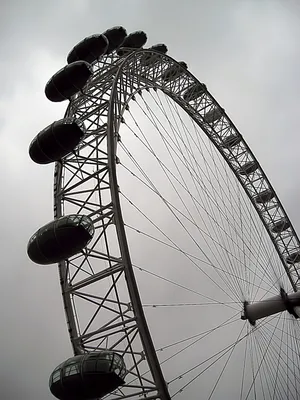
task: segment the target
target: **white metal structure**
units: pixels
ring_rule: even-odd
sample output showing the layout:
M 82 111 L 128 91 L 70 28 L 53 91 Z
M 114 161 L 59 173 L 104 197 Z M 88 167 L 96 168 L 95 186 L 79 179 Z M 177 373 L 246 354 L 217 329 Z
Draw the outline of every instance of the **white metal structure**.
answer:
M 71 99 L 65 117 L 77 118 L 85 124 L 86 134 L 75 151 L 56 163 L 54 182 L 54 218 L 75 213 L 89 215 L 95 226 L 95 237 L 82 253 L 59 264 L 60 281 L 70 337 L 75 354 L 103 349 L 113 350 L 123 355 L 127 368 L 126 385 L 108 396 L 114 399 L 127 398 L 168 399 L 172 398 L 207 399 L 298 399 L 300 390 L 299 379 L 299 328 L 295 311 L 299 298 L 297 291 L 299 283 L 299 240 L 271 184 L 243 138 L 225 112 L 206 88 L 184 66 L 168 56 L 151 50 L 139 49 L 119 57 L 114 51 L 93 64 L 93 75 L 84 89 Z

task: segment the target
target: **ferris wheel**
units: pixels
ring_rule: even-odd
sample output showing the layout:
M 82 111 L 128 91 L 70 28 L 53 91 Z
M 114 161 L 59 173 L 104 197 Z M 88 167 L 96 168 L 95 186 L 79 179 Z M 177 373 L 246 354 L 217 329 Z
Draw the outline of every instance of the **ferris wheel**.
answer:
M 54 182 L 54 220 L 36 231 L 28 242 L 28 254 L 32 261 L 43 265 L 57 263 L 69 334 L 74 355 L 53 369 L 49 383 L 52 394 L 62 400 L 145 398 L 150 399 L 300 399 L 299 329 L 297 309 L 300 305 L 299 282 L 300 243 L 296 233 L 275 191 L 246 142 L 224 110 L 209 92 L 207 87 L 189 72 L 187 64 L 169 57 L 164 43 L 144 49 L 148 37 L 142 30 L 127 35 L 125 28 L 114 27 L 101 34 L 88 37 L 75 46 L 67 57 L 68 64 L 53 76 L 46 85 L 45 94 L 53 102 L 70 100 L 64 118 L 43 129 L 30 144 L 29 152 L 32 160 L 40 164 L 55 163 Z

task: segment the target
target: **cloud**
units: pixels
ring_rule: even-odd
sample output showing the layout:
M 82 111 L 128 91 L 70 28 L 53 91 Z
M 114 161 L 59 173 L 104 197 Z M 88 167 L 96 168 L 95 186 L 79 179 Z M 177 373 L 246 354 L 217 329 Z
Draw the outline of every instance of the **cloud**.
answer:
M 298 170 L 299 147 L 298 126 L 300 82 L 298 78 L 300 58 L 298 41 L 299 35 L 299 6 L 297 1 L 238 1 L 234 0 L 209 2 L 188 0 L 184 6 L 169 0 L 132 0 L 124 1 L 74 0 L 41 2 L 32 0 L 25 3 L 17 0 L 3 2 L 1 9 L 0 23 L 1 45 L 0 137 L 1 151 L 0 163 L 1 255 L 1 352 L 3 361 L 0 368 L 0 397 L 4 400 L 11 400 L 19 397 L 25 400 L 52 399 L 46 385 L 52 368 L 71 354 L 56 267 L 43 268 L 33 265 L 28 259 L 26 252 L 27 240 L 37 228 L 52 219 L 52 204 L 53 166 L 39 166 L 32 163 L 28 155 L 28 144 L 38 132 L 53 121 L 62 118 L 67 104 L 52 104 L 44 97 L 44 88 L 48 79 L 65 64 L 68 52 L 83 37 L 100 32 L 114 25 L 123 25 L 129 32 L 139 29 L 145 30 L 150 44 L 165 42 L 169 48 L 169 54 L 177 59 L 186 61 L 191 72 L 207 85 L 210 91 L 225 108 L 258 158 L 283 202 L 297 230 L 300 230 Z M 157 285 L 157 300 L 175 302 L 180 293 L 182 301 L 193 298 L 160 281 Z M 168 277 L 197 289 L 198 282 L 194 273 L 190 277 L 182 270 L 173 276 L 173 266 L 179 268 L 182 260 L 179 256 L 174 263 L 164 270 Z M 187 324 L 181 332 L 188 334 L 196 320 L 201 320 L 200 314 L 183 313 L 178 316 Z M 147 288 L 149 281 L 137 272 L 144 298 L 150 301 L 154 294 Z M 172 334 L 171 326 L 175 326 L 178 317 L 170 312 L 170 323 L 160 341 Z M 148 247 L 146 265 L 151 268 L 151 257 L 155 245 Z M 161 253 L 152 257 L 157 263 L 157 271 Z M 209 325 L 213 322 L 206 316 L 202 318 Z M 198 353 L 193 353 L 193 360 L 199 358 Z M 145 253 L 136 253 L 138 260 Z M 211 294 L 208 285 L 206 295 Z

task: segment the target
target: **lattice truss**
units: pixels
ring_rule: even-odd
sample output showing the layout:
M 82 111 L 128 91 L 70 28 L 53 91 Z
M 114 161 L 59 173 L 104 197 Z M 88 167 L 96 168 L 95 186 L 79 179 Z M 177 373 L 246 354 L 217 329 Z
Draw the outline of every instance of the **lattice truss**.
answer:
M 123 354 L 128 371 L 126 385 L 110 396 L 114 398 L 134 397 L 144 394 L 148 398 L 158 398 L 157 390 L 144 353 L 136 318 L 126 286 L 126 278 L 114 221 L 114 207 L 111 196 L 109 160 L 118 164 L 117 145 L 120 140 L 119 129 L 125 117 L 125 113 L 136 96 L 143 96 L 143 90 L 161 90 L 181 106 L 203 130 L 226 160 L 248 195 L 267 229 L 295 290 L 299 282 L 299 273 L 297 263 L 289 264 L 284 260 L 300 249 L 299 241 L 278 198 L 254 156 L 240 134 L 216 100 L 205 90 L 201 96 L 193 96 L 193 87 L 200 83 L 188 71 L 170 57 L 141 49 L 122 59 L 111 54 L 95 64 L 93 77 L 83 91 L 73 98 L 66 113 L 66 117 L 76 117 L 84 123 L 86 130 L 86 135 L 74 152 L 65 157 L 55 168 L 54 199 L 54 217 L 75 213 L 87 215 L 92 218 L 95 228 L 94 238 L 83 252 L 60 264 L 60 277 L 70 336 L 75 353 L 105 349 L 110 349 Z M 270 230 L 277 222 L 285 219 L 290 226 L 283 232 L 274 233 Z M 257 203 L 254 199 L 262 193 L 271 193 L 269 202 Z M 108 145 L 109 135 L 114 135 L 115 148 L 112 154 L 108 154 Z M 250 174 L 241 174 L 243 166 L 252 164 L 256 166 Z M 149 66 L 142 62 L 147 52 L 155 61 Z M 162 78 L 171 67 L 174 79 L 168 82 Z M 191 89 L 190 99 L 184 99 L 183 95 L 187 89 Z M 218 112 L 219 118 L 215 119 L 210 116 Z

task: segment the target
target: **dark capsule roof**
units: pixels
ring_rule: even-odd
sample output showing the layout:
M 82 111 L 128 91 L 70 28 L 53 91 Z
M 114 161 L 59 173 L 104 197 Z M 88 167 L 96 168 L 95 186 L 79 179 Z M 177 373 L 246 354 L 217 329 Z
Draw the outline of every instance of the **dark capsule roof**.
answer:
M 186 63 L 183 61 L 179 61 L 178 63 L 182 68 L 187 69 L 188 69 L 188 67 L 187 63 Z
M 92 63 L 95 61 L 101 56 L 106 53 L 109 44 L 108 40 L 105 35 L 97 34 L 99 35 L 94 35 L 87 37 L 80 42 L 72 49 L 67 58 L 67 62 L 70 63 L 80 60 L 87 61 L 85 62 Z
M 248 175 L 254 172 L 258 169 L 258 165 L 256 161 L 250 161 L 246 163 L 239 169 L 238 173 L 241 175 Z
M 298 250 L 297 250 L 293 252 L 288 256 L 286 258 L 286 262 L 289 264 L 294 264 L 300 262 L 300 251 Z
M 166 54 L 168 50 L 167 46 L 164 44 L 158 43 L 160 44 L 156 44 L 150 47 L 149 50 L 151 50 L 159 52 L 159 53 Z
M 230 148 L 234 147 L 240 143 L 242 139 L 241 137 L 234 134 L 233 134 L 224 138 L 221 145 L 224 148 Z
M 265 203 L 271 200 L 275 195 L 275 193 L 270 189 L 265 189 L 265 190 L 258 194 L 255 198 L 255 202 L 260 204 Z
M 94 352 L 87 354 L 73 357 L 60 364 L 52 373 L 49 380 L 49 385 L 51 393 L 60 400 L 83 400 L 99 398 L 115 390 L 120 386 L 124 384 L 124 379 L 126 372 L 126 367 L 123 358 L 116 353 L 110 351 L 102 352 Z
M 291 226 L 290 221 L 285 218 L 283 218 L 275 222 L 271 228 L 271 231 L 274 233 L 280 233 L 284 231 L 290 227 Z
M 204 122 L 208 123 L 212 123 L 218 120 L 222 117 L 224 111 L 225 110 L 219 107 L 216 107 L 207 112 L 203 117 Z
M 69 99 L 75 94 L 83 88 L 92 74 L 92 70 L 89 64 L 84 61 L 76 61 L 66 66 L 60 70 L 50 79 L 46 85 L 45 92 L 47 98 L 51 101 L 55 102 L 59 102 L 64 100 Z
M 155 54 L 147 53 L 142 56 L 140 61 L 142 65 L 148 65 L 148 66 L 155 63 L 159 58 L 159 55 Z M 162 54 L 166 54 L 168 50 L 166 45 L 164 44 L 157 44 L 152 46 L 147 50 L 150 50 L 158 52 Z
M 147 40 L 147 36 L 145 32 L 143 31 L 135 31 L 126 36 L 122 44 L 122 47 L 135 48 L 140 48 L 144 46 Z
M 29 155 L 34 162 L 41 164 L 46 164 L 60 160 L 72 151 L 78 144 L 85 133 L 85 131 L 83 123 L 77 119 L 71 119 L 67 118 L 54 122 L 39 133 L 32 141 L 29 148 Z
M 123 42 L 127 34 L 126 30 L 121 26 L 117 26 L 106 30 L 102 35 L 106 36 L 109 42 L 108 48 L 106 52 L 108 54 L 117 49 Z
M 128 49 L 137 49 L 141 48 L 145 44 L 147 40 L 147 36 L 145 32 L 141 31 L 137 31 L 132 33 L 127 36 L 126 37 L 123 42 L 120 49 L 117 50 L 117 55 L 122 56 L 126 54 L 128 54 Z
M 205 84 L 197 84 L 199 83 L 192 85 L 191 87 L 186 90 L 183 96 L 183 97 L 186 101 L 190 101 L 194 100 L 198 98 L 205 92 L 207 88 L 206 88 Z
M 179 65 L 174 65 L 165 70 L 161 77 L 165 82 L 168 82 L 173 80 L 183 74 L 188 67 L 186 63 L 182 61 L 178 62 Z
M 90 218 L 86 216 L 76 215 L 69 215 L 57 219 L 40 228 L 30 239 L 28 244 L 27 251 L 29 257 L 33 262 L 44 265 L 55 263 L 65 260 L 78 253 L 85 247 L 92 238 L 94 233 L 94 229 L 93 224 Z

